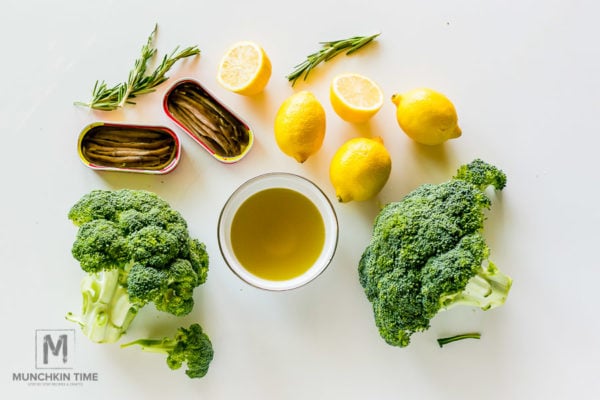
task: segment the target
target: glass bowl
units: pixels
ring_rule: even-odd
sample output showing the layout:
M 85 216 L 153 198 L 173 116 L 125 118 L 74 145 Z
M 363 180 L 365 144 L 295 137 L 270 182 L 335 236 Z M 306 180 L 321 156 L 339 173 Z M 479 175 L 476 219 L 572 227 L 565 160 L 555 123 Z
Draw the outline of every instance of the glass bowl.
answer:
M 257 176 L 247 181 L 234 191 L 225 204 L 220 214 L 218 224 L 218 240 L 221 253 L 232 272 L 245 282 L 257 288 L 274 291 L 282 291 L 300 287 L 312 281 L 324 271 L 330 263 L 335 253 L 338 240 L 338 224 L 336 214 L 330 201 L 320 188 L 309 180 L 298 175 L 288 173 L 274 172 Z M 270 189 L 287 189 L 302 195 L 314 205 L 323 222 L 323 245 L 314 262 L 298 275 L 282 279 L 271 279 L 249 271 L 242 263 L 234 250 L 235 246 L 232 241 L 232 227 L 237 212 L 246 201 L 253 196 Z M 277 240 L 277 236 L 268 234 L 268 240 Z M 265 250 L 257 248 L 255 252 L 260 252 Z M 284 212 L 288 211 L 283 203 Z M 305 232 L 299 232 L 301 236 Z

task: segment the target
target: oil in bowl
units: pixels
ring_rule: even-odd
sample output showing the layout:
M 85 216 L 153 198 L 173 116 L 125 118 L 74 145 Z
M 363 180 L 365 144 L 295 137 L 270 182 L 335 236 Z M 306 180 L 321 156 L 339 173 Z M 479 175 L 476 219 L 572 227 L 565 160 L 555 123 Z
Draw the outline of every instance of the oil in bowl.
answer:
M 272 173 L 259 176 L 248 181 L 235 191 L 225 205 L 219 219 L 218 235 L 220 248 L 225 260 L 234 273 L 251 285 L 268 290 L 285 290 L 302 286 L 317 277 L 330 263 L 337 245 L 338 228 L 336 216 L 331 204 L 322 191 L 310 181 L 297 175 L 284 173 Z
M 314 264 L 321 252 L 325 241 L 325 229 L 323 219 L 316 206 L 304 195 L 294 190 L 283 188 L 272 188 L 258 192 L 247 199 L 236 212 L 231 225 L 231 241 L 234 254 L 239 261 L 250 273 L 268 280 L 287 280 L 299 276 L 305 272 Z

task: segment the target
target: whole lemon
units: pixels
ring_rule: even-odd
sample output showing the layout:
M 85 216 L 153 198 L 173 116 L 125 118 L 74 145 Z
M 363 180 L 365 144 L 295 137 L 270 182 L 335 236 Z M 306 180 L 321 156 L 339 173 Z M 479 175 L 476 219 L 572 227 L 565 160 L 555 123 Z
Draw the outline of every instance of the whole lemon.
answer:
M 458 119 L 456 110 L 453 104 L 445 95 L 428 88 L 418 88 L 402 94 L 393 94 L 392 101 L 397 107 L 396 115 L 398 123 L 404 132 L 412 139 L 419 143 L 427 145 L 438 145 L 450 139 L 461 136 L 461 130 L 458 125 Z
M 340 202 L 361 201 L 371 199 L 380 192 L 385 185 L 391 173 L 391 158 L 380 137 L 372 138 L 354 138 L 344 143 L 335 153 L 330 164 L 330 180 L 336 192 L 336 197 Z
M 275 138 L 278 145 L 282 152 L 302 163 L 319 150 L 324 140 L 326 125 L 326 120 L 325 111 L 321 104 L 311 92 L 307 91 L 301 91 L 287 98 L 280 107 L 276 115 L 274 128 Z

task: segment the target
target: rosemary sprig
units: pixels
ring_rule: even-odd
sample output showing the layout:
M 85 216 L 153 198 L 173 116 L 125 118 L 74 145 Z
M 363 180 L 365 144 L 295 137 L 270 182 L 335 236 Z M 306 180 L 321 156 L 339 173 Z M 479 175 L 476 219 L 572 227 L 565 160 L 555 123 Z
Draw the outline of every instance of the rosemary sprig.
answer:
M 447 344 L 457 341 L 467 339 L 480 339 L 482 334 L 478 333 L 464 333 L 466 334 L 461 334 L 449 337 L 436 339 L 440 347 L 442 347 Z
M 322 49 L 307 56 L 306 60 L 295 66 L 293 72 L 285 77 L 291 82 L 291 86 L 294 86 L 297 80 L 304 75 L 304 80 L 306 80 L 309 74 L 318 64 L 328 61 L 337 55 L 345 51 L 346 51 L 346 55 L 350 55 L 369 43 L 381 34 L 379 34 L 368 36 L 357 36 L 346 39 L 324 42 L 320 42 Z
M 92 91 L 92 98 L 88 103 L 80 102 L 75 102 L 75 105 L 84 106 L 97 110 L 110 111 L 115 110 L 122 107 L 126 104 L 136 104 L 131 99 L 141 95 L 155 91 L 156 87 L 168 79 L 166 74 L 177 61 L 184 58 L 200 54 L 200 50 L 196 46 L 188 47 L 180 51 L 177 46 L 169 55 L 165 55 L 158 66 L 151 73 L 147 74 L 148 63 L 153 59 L 157 52 L 156 48 L 153 47 L 153 41 L 157 31 L 157 26 L 156 24 L 146 43 L 142 48 L 140 57 L 136 59 L 132 70 L 130 71 L 127 82 L 120 83 L 110 88 L 104 81 L 96 81 Z

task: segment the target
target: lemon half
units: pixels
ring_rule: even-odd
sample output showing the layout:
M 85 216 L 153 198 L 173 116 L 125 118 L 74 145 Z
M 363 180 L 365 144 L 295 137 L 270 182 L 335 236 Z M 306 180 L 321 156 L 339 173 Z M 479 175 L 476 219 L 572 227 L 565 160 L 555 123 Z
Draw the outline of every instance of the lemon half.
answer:
M 250 41 L 243 41 L 235 44 L 227 50 L 220 63 L 218 69 L 217 80 L 222 86 L 231 91 L 243 95 L 255 95 L 263 91 L 270 78 L 272 69 L 270 60 L 262 47 L 255 43 Z
M 398 123 L 403 131 L 412 139 L 419 143 L 427 145 L 437 145 L 454 138 L 461 136 L 461 130 L 458 125 L 458 119 L 456 110 L 452 102 L 443 94 L 428 88 L 418 88 L 402 94 L 393 94 L 392 101 L 397 107 L 396 115 Z
M 330 99 L 333 109 L 340 117 L 346 121 L 356 123 L 362 123 L 367 121 L 377 113 L 383 104 L 383 94 L 379 86 L 372 80 L 362 75 L 351 73 L 337 75 L 332 81 L 330 87 Z

